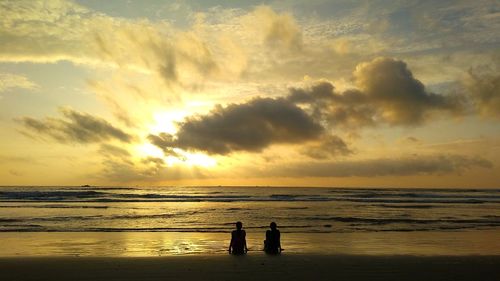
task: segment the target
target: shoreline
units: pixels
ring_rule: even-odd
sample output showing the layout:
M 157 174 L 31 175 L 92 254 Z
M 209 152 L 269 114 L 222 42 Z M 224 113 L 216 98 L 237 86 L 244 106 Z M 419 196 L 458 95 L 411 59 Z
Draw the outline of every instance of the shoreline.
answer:
M 220 255 L 193 255 L 157 257 L 24 257 L 0 258 L 0 280 L 35 280 L 142 280 L 230 280 L 234 279 L 245 280 L 411 280 L 500 280 L 500 255 L 492 256 L 419 256 L 399 255 L 385 256 L 363 255 L 309 255 L 295 254 L 276 256 L 259 255 L 242 256 Z

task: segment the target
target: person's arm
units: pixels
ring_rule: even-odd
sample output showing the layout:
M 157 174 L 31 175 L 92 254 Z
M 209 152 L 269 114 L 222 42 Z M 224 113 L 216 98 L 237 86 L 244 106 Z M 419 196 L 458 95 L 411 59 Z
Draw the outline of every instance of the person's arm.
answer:
M 231 251 L 233 243 L 234 236 L 235 235 L 231 234 L 231 238 L 228 250 L 229 253 L 231 253 Z
M 247 244 L 246 239 L 246 232 L 243 232 L 244 236 L 243 237 L 244 241 L 244 245 L 245 253 L 248 252 Z
M 283 251 L 282 250 L 281 247 L 280 234 L 279 230 L 277 230 L 277 239 L 279 252 Z

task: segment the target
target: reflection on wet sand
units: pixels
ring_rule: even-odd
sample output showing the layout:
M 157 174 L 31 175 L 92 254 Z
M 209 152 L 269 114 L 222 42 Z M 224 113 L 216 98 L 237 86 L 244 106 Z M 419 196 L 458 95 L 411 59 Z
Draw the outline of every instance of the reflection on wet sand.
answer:
M 8 233 L 0 233 L 0 238 L 3 245 L 0 249 L 0 256 L 138 256 L 200 255 L 227 254 L 227 242 L 230 238 L 230 233 L 217 233 L 133 232 L 109 232 L 37 233 Z M 390 232 L 358 233 L 283 233 L 281 243 L 286 250 L 285 254 L 324 254 L 333 255 L 340 254 L 395 255 L 500 255 L 500 243 L 492 243 L 500 238 L 500 231 L 490 230 L 488 231 L 451 232 Z M 256 232 L 250 232 L 246 235 L 250 255 L 262 253 L 263 248 L 262 243 L 266 233 Z

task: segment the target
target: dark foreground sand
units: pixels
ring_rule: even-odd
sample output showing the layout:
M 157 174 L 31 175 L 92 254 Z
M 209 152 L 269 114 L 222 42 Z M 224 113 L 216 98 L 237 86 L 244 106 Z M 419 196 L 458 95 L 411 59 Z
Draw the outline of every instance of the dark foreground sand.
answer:
M 117 280 L 125 281 L 130 280 L 274 280 L 430 280 L 500 280 L 500 256 L 462 256 L 440 257 L 390 256 L 370 256 L 338 255 L 334 256 L 294 255 L 285 255 L 273 257 L 262 255 L 250 255 L 242 257 L 227 256 L 191 256 L 136 258 L 94 258 L 82 257 L 66 258 L 62 257 L 42 258 L 0 258 L 0 281 L 41 280 L 104 280 L 108 281 Z

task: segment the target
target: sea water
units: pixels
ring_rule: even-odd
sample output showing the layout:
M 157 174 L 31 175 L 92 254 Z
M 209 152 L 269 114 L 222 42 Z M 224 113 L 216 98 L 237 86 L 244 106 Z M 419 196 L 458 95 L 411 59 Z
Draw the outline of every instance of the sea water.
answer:
M 247 234 L 249 247 L 256 252 L 261 250 L 264 233 L 272 220 L 278 224 L 286 253 L 320 253 L 327 254 L 344 253 L 367 254 L 500 254 L 500 189 L 411 189 L 259 187 L 36 187 L 0 187 L 0 238 L 5 246 L 0 247 L 0 256 L 25 255 L 74 255 L 149 256 L 154 255 L 224 253 L 228 245 L 228 236 L 236 221 L 242 221 Z

